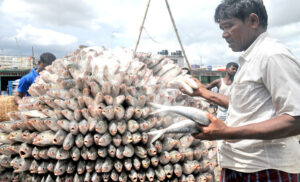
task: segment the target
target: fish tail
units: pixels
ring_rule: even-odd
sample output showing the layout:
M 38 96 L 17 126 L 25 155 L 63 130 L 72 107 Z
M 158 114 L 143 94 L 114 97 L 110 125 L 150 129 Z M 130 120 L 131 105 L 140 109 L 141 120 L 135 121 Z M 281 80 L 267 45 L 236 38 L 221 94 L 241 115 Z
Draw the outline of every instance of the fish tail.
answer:
M 158 109 L 162 109 L 163 107 L 163 105 L 158 104 L 151 102 L 149 102 L 148 105 L 154 108 Z
M 152 115 L 162 112 L 166 111 L 167 109 L 162 105 L 150 102 L 151 103 L 148 103 L 149 106 L 156 109 L 156 110 L 151 111 L 149 114 Z
M 161 130 L 157 130 L 149 132 L 148 133 L 149 141 L 150 139 L 150 144 L 152 144 L 154 142 L 164 134 L 164 130 L 162 128 Z
M 158 109 L 153 111 L 152 110 L 149 114 L 149 115 L 153 115 L 158 113 L 163 112 L 166 110 L 164 109 Z

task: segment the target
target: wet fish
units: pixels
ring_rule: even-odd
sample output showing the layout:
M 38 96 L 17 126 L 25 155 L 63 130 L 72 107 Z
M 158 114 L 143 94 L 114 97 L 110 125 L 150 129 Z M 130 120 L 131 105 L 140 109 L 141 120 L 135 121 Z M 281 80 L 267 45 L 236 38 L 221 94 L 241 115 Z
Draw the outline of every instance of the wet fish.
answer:
M 127 125 L 125 121 L 123 120 L 122 120 L 118 122 L 117 125 L 117 129 L 120 135 L 121 133 L 121 135 L 124 134 L 127 128 Z
M 53 131 L 49 130 L 42 132 L 39 134 L 34 138 L 32 143 L 35 145 L 41 146 L 52 145 L 53 143 L 53 141 L 55 134 Z
M 129 158 L 133 156 L 134 154 L 134 146 L 132 144 L 128 144 L 126 145 L 125 145 L 123 154 L 124 156 Z
M 62 146 L 64 150 L 69 150 L 74 146 L 75 140 L 73 135 L 71 134 L 73 133 L 69 133 L 65 138 L 63 142 L 63 145 Z
M 147 179 L 151 182 L 154 181 L 155 177 L 155 172 L 152 168 L 148 168 L 147 172 L 146 170 L 146 175 Z
M 106 121 L 104 120 L 98 120 L 96 123 L 95 127 L 95 131 L 101 134 L 103 134 L 107 131 L 108 127 L 108 125 Z
M 119 146 L 116 150 L 116 158 L 121 159 L 125 158 L 124 157 L 124 147 L 123 146 Z
M 29 168 L 30 173 L 38 173 L 38 171 L 39 163 L 35 160 L 33 160 Z
M 156 156 L 152 156 L 154 157 L 151 157 L 150 161 L 152 166 L 157 167 L 159 163 L 159 158 Z
M 107 149 L 105 148 L 98 148 L 98 149 L 97 153 L 99 157 L 104 158 L 108 155 Z
M 102 167 L 104 160 L 100 158 L 98 158 L 95 165 L 95 170 L 97 173 L 101 173 L 102 171 Z
M 59 160 L 59 162 L 58 160 L 54 168 L 54 175 L 58 176 L 64 174 L 66 172 L 68 165 L 68 161 L 63 160 Z
M 188 175 L 193 173 L 196 168 L 197 168 L 201 165 L 200 164 L 198 161 L 194 160 L 192 161 L 186 161 L 183 165 L 182 169 L 183 173 Z
M 70 151 L 65 150 L 62 148 L 61 148 L 57 151 L 56 158 L 56 159 L 61 160 L 63 160 L 71 158 Z
M 160 154 L 159 159 L 161 164 L 165 164 L 169 163 L 170 159 L 171 159 L 170 154 L 169 152 L 165 151 L 164 151 Z
M 183 120 L 173 124 L 166 128 L 159 130 L 152 131 L 148 132 L 148 136 L 149 135 L 151 139 L 150 143 L 152 143 L 154 142 L 163 135 L 165 134 L 172 133 L 191 133 L 189 134 L 195 133 L 199 133 L 199 130 L 197 130 L 196 125 L 197 125 L 194 121 L 187 119 L 188 120 Z
M 140 132 L 136 132 L 132 134 L 132 142 L 133 144 L 137 144 L 142 140 L 142 136 Z
M 83 119 L 83 120 L 80 121 L 78 125 L 80 133 L 82 133 L 84 136 L 89 130 L 89 123 L 87 121 Z
M 56 155 L 58 151 L 58 147 L 54 146 L 52 146 L 48 149 L 47 154 L 47 156 L 53 159 L 56 159 Z
M 153 103 L 149 103 L 150 106 L 157 109 L 157 110 L 152 112 L 151 114 L 153 114 L 163 112 L 169 112 L 178 114 L 188 118 L 196 122 L 201 125 L 205 125 L 206 126 L 210 124 L 210 120 L 206 117 L 206 113 L 205 112 L 198 109 L 192 107 L 180 106 L 166 106 L 158 104 Z
M 53 140 L 53 144 L 58 145 L 62 145 L 67 135 L 67 132 L 62 129 L 61 129 L 57 131 L 55 135 Z
M 53 131 L 55 131 L 55 132 L 59 130 L 60 129 L 62 128 L 57 124 L 57 119 L 56 119 L 49 118 L 44 121 L 44 122 L 47 126 L 49 128 Z
M 139 158 L 135 157 L 134 156 L 133 161 L 132 163 L 135 170 L 140 170 L 141 166 L 141 163 Z
M 170 137 L 165 137 L 163 141 L 163 148 L 161 148 L 165 151 L 169 151 L 173 149 L 178 143 L 178 140 L 174 139 Z
M 16 142 L 15 140 L 11 139 L 9 138 L 11 138 L 10 135 L 11 134 L 1 133 L 0 134 L 0 143 L 12 144 Z
M 94 143 L 93 137 L 91 133 L 87 133 L 89 134 L 85 135 L 84 140 L 84 145 L 87 147 L 91 147 Z
M 106 147 L 107 146 L 111 143 L 112 139 L 111 135 L 108 133 L 104 133 L 106 134 L 102 135 L 98 142 L 98 146 L 99 145 L 103 147 Z
M 141 146 L 135 146 L 135 153 L 139 158 L 144 159 L 147 157 L 147 153 L 146 149 Z
M 129 131 L 133 133 L 137 131 L 139 128 L 139 123 L 137 121 L 133 120 L 129 120 L 128 122 L 128 126 L 127 127 Z
M 128 131 L 126 132 L 122 135 L 122 144 L 125 145 L 126 145 L 132 142 L 132 136 L 131 132 Z
M 83 135 L 79 133 L 80 134 L 77 134 L 75 139 L 75 143 L 78 148 L 81 148 L 84 144 L 84 139 Z
M 113 162 L 111 158 L 106 158 L 104 162 L 103 163 L 102 168 L 102 172 L 105 173 L 110 172 L 112 170 L 113 166 Z
M 170 152 L 170 162 L 174 164 L 178 162 L 183 158 L 181 153 L 176 150 L 174 150 Z
M 70 122 L 69 126 L 69 130 L 72 135 L 77 135 L 79 131 L 79 126 L 77 122 L 73 120 L 73 121 Z
M 86 164 L 86 172 L 88 173 L 92 173 L 94 171 L 95 163 L 94 161 L 88 161 Z
M 22 143 L 19 150 L 19 154 L 21 158 L 28 158 L 32 156 L 32 153 L 33 147 L 29 145 L 26 143 Z
M 80 157 L 80 152 L 79 148 L 78 148 L 74 146 L 73 146 L 70 152 L 71 153 L 71 157 L 73 161 L 78 161 Z
M 123 169 L 123 164 L 120 160 L 116 160 L 114 163 L 114 169 L 119 173 L 121 173 Z
M 150 166 L 151 162 L 149 158 L 148 157 L 146 158 L 141 161 L 141 163 L 143 168 L 146 169 Z
M 161 166 L 158 166 L 155 170 L 156 177 L 157 177 L 159 181 L 164 181 L 166 178 L 166 174 L 164 170 Z
M 133 166 L 133 162 L 131 158 L 128 158 L 124 160 L 124 167 L 126 171 L 130 171 L 131 170 Z
M 114 145 L 114 146 L 119 147 L 122 141 L 122 137 L 118 134 L 114 136 L 112 140 L 112 141 Z

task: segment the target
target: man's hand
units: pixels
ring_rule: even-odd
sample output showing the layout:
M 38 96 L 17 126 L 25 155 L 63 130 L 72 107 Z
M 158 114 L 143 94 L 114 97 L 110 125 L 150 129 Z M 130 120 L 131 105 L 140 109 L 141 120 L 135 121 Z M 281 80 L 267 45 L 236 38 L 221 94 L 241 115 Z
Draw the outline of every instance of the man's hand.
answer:
M 16 105 L 19 105 L 20 100 L 25 96 L 25 94 L 18 92 L 17 92 L 14 99 Z
M 211 114 L 207 113 L 207 115 L 206 115 L 211 122 L 208 126 L 197 125 L 198 129 L 202 132 L 193 135 L 194 137 L 198 139 L 209 140 L 214 140 L 223 139 L 227 138 L 226 135 L 227 130 L 229 129 L 223 121 L 219 119 L 215 116 Z
M 193 89 L 193 93 L 189 93 L 182 87 L 180 87 L 180 91 L 184 93 L 185 94 L 192 96 L 203 96 L 203 93 L 209 90 L 206 89 L 206 88 L 198 79 L 194 78 L 193 79 L 197 84 L 198 85 L 198 89 Z

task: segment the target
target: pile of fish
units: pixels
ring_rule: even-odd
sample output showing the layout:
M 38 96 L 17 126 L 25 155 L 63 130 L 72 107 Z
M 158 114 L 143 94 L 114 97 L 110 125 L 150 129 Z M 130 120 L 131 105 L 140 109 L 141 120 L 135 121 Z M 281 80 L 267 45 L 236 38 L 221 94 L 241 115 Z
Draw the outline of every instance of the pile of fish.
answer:
M 201 100 L 194 100 L 183 94 L 178 90 L 179 86 L 184 87 L 188 92 L 192 92 L 193 88 L 197 88 L 195 81 L 172 61 L 160 55 L 154 55 L 142 53 L 134 55 L 132 51 L 124 48 L 119 48 L 112 51 L 101 47 L 90 47 L 76 50 L 65 58 L 56 60 L 42 72 L 28 91 L 32 97 L 24 97 L 19 104 L 19 111 L 9 113 L 10 121 L 0 122 L 0 181 L 82 181 L 86 182 L 107 181 L 204 181 L 214 181 L 213 171 L 216 164 L 216 151 L 211 142 L 197 140 L 189 134 L 195 132 L 195 123 L 207 125 L 209 121 L 204 116 L 204 112 L 197 109 L 187 111 L 185 106 L 196 105 L 204 111 L 208 104 Z

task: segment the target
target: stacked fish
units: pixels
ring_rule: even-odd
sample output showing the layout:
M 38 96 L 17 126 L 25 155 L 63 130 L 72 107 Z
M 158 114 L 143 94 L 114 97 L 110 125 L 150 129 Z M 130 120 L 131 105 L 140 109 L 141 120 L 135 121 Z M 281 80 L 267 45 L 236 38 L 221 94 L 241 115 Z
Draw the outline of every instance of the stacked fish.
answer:
M 134 55 L 132 51 L 122 48 L 111 51 L 101 47 L 92 47 L 83 49 L 78 49 L 64 59 L 57 59 L 42 72 L 28 91 L 32 97 L 24 97 L 19 104 L 19 111 L 9 113 L 10 121 L 0 123 L 0 143 L 4 143 L 0 147 L 0 181 L 83 181 L 87 182 L 108 181 L 213 181 L 213 170 L 216 165 L 215 156 L 216 152 L 211 142 L 197 140 L 187 133 L 195 126 L 190 120 L 182 118 L 178 113 L 189 118 L 190 115 L 172 108 L 160 105 L 185 105 L 188 99 L 175 88 L 182 86 L 190 93 L 197 85 L 191 78 L 170 60 L 160 56 L 148 54 L 142 54 Z M 199 107 L 205 107 L 204 102 L 197 102 Z M 180 127 L 187 128 L 183 131 L 178 131 L 178 122 Z

